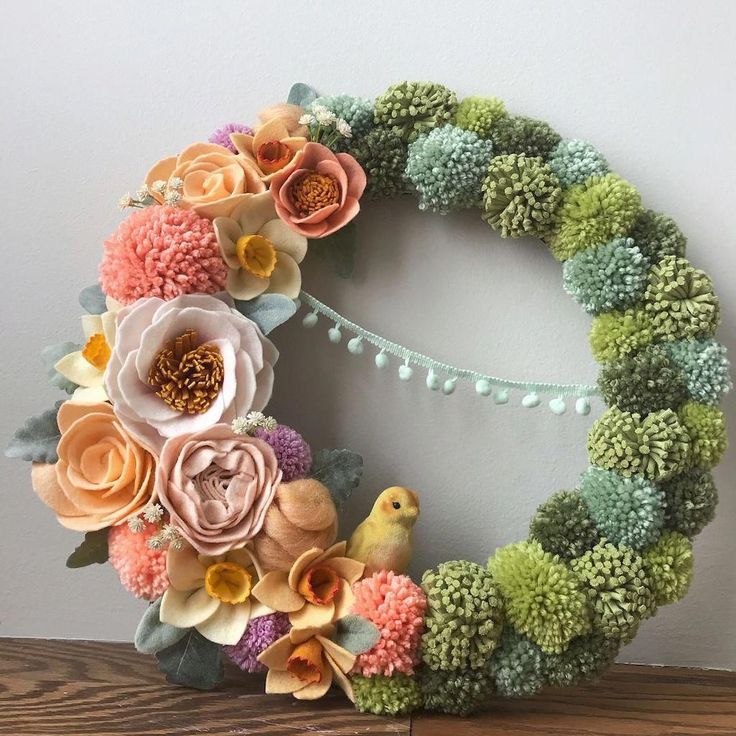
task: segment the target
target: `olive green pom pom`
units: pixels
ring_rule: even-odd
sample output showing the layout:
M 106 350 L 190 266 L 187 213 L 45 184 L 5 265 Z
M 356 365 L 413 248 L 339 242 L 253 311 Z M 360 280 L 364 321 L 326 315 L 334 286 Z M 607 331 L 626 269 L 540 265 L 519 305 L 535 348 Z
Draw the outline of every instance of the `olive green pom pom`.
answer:
M 570 559 L 580 556 L 598 541 L 599 535 L 585 503 L 578 492 L 562 491 L 552 496 L 538 508 L 530 524 L 529 534 L 532 539 L 538 541 L 546 552 L 564 559 Z
M 483 218 L 504 237 L 520 237 L 530 234 L 542 235 L 549 230 L 553 222 L 554 214 L 561 197 L 561 190 L 558 180 L 541 158 L 532 158 L 525 155 L 508 154 L 496 156 L 492 159 L 482 187 L 483 195 Z
M 609 639 L 597 633 L 575 638 L 563 653 L 545 655 L 542 662 L 547 683 L 554 687 L 571 687 L 586 682 L 592 682 L 605 672 L 614 661 L 619 649 L 619 642 L 615 639 Z
M 629 233 L 643 254 L 653 263 L 668 255 L 683 256 L 685 252 L 686 238 L 672 219 L 663 214 L 647 209 L 638 216 Z
M 680 420 L 690 436 L 691 448 L 691 465 L 706 471 L 719 463 L 728 445 L 726 429 L 725 415 L 719 408 L 690 401 L 685 404 L 679 412 Z
M 502 602 L 496 586 L 490 573 L 480 565 L 466 561 L 448 561 L 424 573 L 421 585 L 427 596 L 428 603 L 425 624 L 426 629 L 422 639 L 422 658 L 430 668 L 447 670 L 483 667 L 495 647 L 502 630 Z
M 374 128 L 353 145 L 350 152 L 365 171 L 367 177 L 366 196 L 370 198 L 390 197 L 405 193 L 409 187 L 405 174 L 408 155 L 407 145 L 397 134 L 387 128 Z
M 523 154 L 529 157 L 540 157 L 545 159 L 558 144 L 562 137 L 544 121 L 522 116 L 500 117 L 492 127 L 491 137 L 496 155 L 513 154 Z
M 442 85 L 429 82 L 412 82 L 404 81 L 388 88 L 375 102 L 375 122 L 392 130 L 405 141 L 410 143 L 415 140 L 422 134 L 451 121 L 457 108 L 457 99 L 454 92 Z
M 644 415 L 667 408 L 677 409 L 687 400 L 688 394 L 681 372 L 673 365 L 666 351 L 658 346 L 649 346 L 639 352 L 628 355 L 613 363 L 604 366 L 599 374 L 598 383 L 602 396 L 608 405 L 614 405 L 623 410 Z
M 588 631 L 590 627 L 586 597 L 579 581 L 559 558 L 546 552 L 537 541 L 528 541 L 506 546 L 498 550 L 488 563 L 505 603 L 506 617 L 519 632 L 526 635 L 545 652 L 558 652 L 563 650 L 571 639 Z
M 692 580 L 693 572 L 693 561 L 692 542 L 685 536 L 675 532 L 668 532 L 662 536 L 656 544 L 647 551 L 644 557 L 644 564 L 653 589 L 657 605 L 666 605 L 676 602 L 686 594 Z
M 357 710 L 374 714 L 394 716 L 408 714 L 420 708 L 422 704 L 422 698 L 419 681 L 415 678 L 401 673 L 397 673 L 389 677 L 382 675 L 367 677 L 356 675 L 350 676 Z
M 534 695 L 544 686 L 543 655 L 542 650 L 526 637 L 520 634 L 511 627 L 507 627 L 491 660 L 491 671 L 494 675 L 496 691 L 504 697 L 529 697 Z
M 665 480 L 686 468 L 689 459 L 690 439 L 686 430 L 680 422 L 676 413 L 670 409 L 654 412 L 643 418 L 638 414 L 624 411 L 612 406 L 593 424 L 588 437 L 588 451 L 591 464 L 610 470 L 614 470 L 624 477 L 636 475 L 655 481 Z
M 473 132 L 481 138 L 487 139 L 491 137 L 492 127 L 500 118 L 508 116 L 503 101 L 496 97 L 487 98 L 478 96 L 472 96 L 463 99 L 458 106 L 454 123 L 461 128 Z
M 470 714 L 486 701 L 488 697 L 493 691 L 493 679 L 487 668 L 476 670 L 433 671 L 423 667 L 420 682 L 425 710 L 455 715 L 465 716 Z
M 596 247 L 613 239 L 627 234 L 641 210 L 640 195 L 633 186 L 615 174 L 592 177 L 582 184 L 575 185 L 566 190 L 557 217 L 557 229 L 550 241 L 550 249 L 555 258 L 563 262 L 588 247 Z
M 677 476 L 662 484 L 662 489 L 665 495 L 665 527 L 691 538 L 695 537 L 714 517 L 718 499 L 718 493 L 711 474 L 695 469 Z
M 652 585 L 646 573 L 642 557 L 633 550 L 622 545 L 616 546 L 603 539 L 594 548 L 581 557 L 572 561 L 571 566 L 587 587 L 594 613 L 594 628 L 608 638 L 620 639 L 627 643 L 634 637 L 641 621 L 653 614 L 656 607 Z
M 599 363 L 606 363 L 614 361 L 649 344 L 653 339 L 651 323 L 646 313 L 639 309 L 629 309 L 624 312 L 616 311 L 602 313 L 593 320 L 589 336 L 589 340 L 593 356 Z

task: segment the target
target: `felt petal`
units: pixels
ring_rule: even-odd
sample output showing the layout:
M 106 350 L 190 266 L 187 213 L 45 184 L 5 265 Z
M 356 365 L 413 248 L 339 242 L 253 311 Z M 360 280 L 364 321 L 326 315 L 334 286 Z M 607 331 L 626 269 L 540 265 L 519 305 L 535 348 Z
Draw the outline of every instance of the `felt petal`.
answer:
M 302 643 L 322 632 L 327 631 L 330 627 L 314 627 L 310 628 L 306 628 L 302 629 L 292 628 L 289 632 L 288 636 L 293 646 L 297 646 Z
M 214 614 L 204 621 L 196 625 L 197 630 L 207 639 L 222 645 L 236 645 L 243 635 L 250 619 L 251 611 L 251 601 L 247 600 L 239 604 L 221 604 Z
M 113 311 L 107 311 L 101 315 L 102 328 L 102 332 L 109 347 L 112 349 L 115 343 L 116 331 L 116 313 Z
M 330 665 L 326 662 L 320 682 L 311 683 L 293 693 L 295 698 L 302 700 L 315 700 L 324 696 L 332 685 L 333 673 Z
M 351 702 L 354 702 L 354 695 L 351 683 L 347 676 L 342 672 L 337 664 L 329 654 L 325 653 L 325 657 L 332 668 L 333 677 L 333 681 L 340 687 Z
M 289 613 L 289 619 L 293 627 L 298 629 L 307 628 L 317 628 L 329 623 L 334 619 L 335 607 L 333 603 L 322 605 L 316 605 L 309 603 L 305 603 L 303 607 L 297 611 Z
M 60 359 L 54 366 L 55 370 L 69 380 L 81 386 L 101 386 L 103 382 L 103 372 L 88 362 L 83 356 L 81 351 L 77 351 L 68 354 Z
M 167 573 L 172 587 L 180 591 L 191 591 L 203 587 L 206 565 L 200 560 L 200 556 L 194 548 L 188 545 L 184 545 L 179 550 L 170 545 L 167 552 L 166 565 Z
M 272 141 L 279 141 L 289 136 L 289 131 L 282 117 L 275 117 L 266 122 L 258 128 L 252 142 L 252 151 L 255 156 L 259 147 L 265 143 Z
M 323 554 L 323 550 L 316 547 L 306 551 L 297 558 L 292 566 L 288 576 L 288 585 L 292 590 L 296 590 L 299 582 L 306 571 L 312 564 L 316 560 L 320 558 Z
M 290 228 L 281 220 L 277 216 L 264 224 L 258 233 L 272 242 L 279 253 L 285 253 L 289 255 L 298 263 L 302 261 L 306 254 L 308 245 L 307 240 L 304 236 L 297 233 Z M 276 215 L 274 207 L 274 217 Z
M 302 280 L 299 265 L 288 255 L 283 253 L 279 253 L 275 267 L 269 280 L 263 279 L 268 282 L 267 293 L 273 293 L 282 294 L 290 298 L 295 299 L 300 294 Z
M 84 336 L 87 340 L 94 335 L 103 332 L 103 328 L 101 315 L 97 314 L 86 314 L 81 317 L 83 332 Z
M 351 585 L 344 579 L 340 581 L 340 587 L 335 597 L 334 601 L 335 609 L 334 620 L 338 620 L 349 614 L 354 600 L 354 596 Z
M 181 628 L 189 628 L 197 625 L 211 616 L 222 603 L 217 599 L 210 597 L 204 588 L 199 589 L 193 592 L 189 591 L 179 591 L 169 586 L 162 599 L 160 614 L 160 621 Z
M 265 688 L 266 694 L 291 694 L 303 687 L 304 683 L 297 677 L 283 670 L 276 670 L 270 669 L 267 674 Z
M 218 144 L 201 142 L 192 144 L 185 148 L 177 157 L 177 165 L 193 160 L 201 156 L 207 156 L 211 154 L 219 154 L 228 157 L 234 156 L 230 150 Z
M 347 175 L 348 181 L 348 187 L 347 192 L 348 196 L 358 199 L 363 195 L 367 182 L 367 178 L 365 172 L 355 158 L 349 154 L 345 153 L 338 153 L 336 157 Z
M 294 647 L 289 635 L 290 634 L 286 634 L 267 647 L 257 658 L 260 663 L 272 670 L 284 670 L 288 659 Z
M 304 599 L 294 590 L 290 589 L 286 572 L 276 570 L 268 573 L 262 578 L 254 588 L 252 593 L 260 602 L 276 611 L 291 613 L 300 609 L 304 604 Z
M 325 652 L 333 661 L 337 669 L 345 673 L 349 672 L 352 668 L 356 660 L 356 656 L 338 645 L 329 639 L 321 635 L 317 635 L 317 639 L 322 645 Z
M 356 217 L 360 210 L 359 202 L 350 196 L 341 210 L 330 217 L 326 222 L 326 229 L 322 237 L 333 233 L 345 226 L 349 222 Z
M 274 613 L 274 610 L 266 606 L 252 597 L 251 606 L 251 620 L 257 618 L 268 615 Z
M 275 209 L 272 196 L 268 191 L 251 195 L 234 209 L 231 215 L 232 219 L 237 222 L 242 235 L 246 235 L 257 234 L 266 222 L 275 217 Z
M 320 564 L 326 560 L 346 556 L 347 543 L 344 539 L 334 544 L 330 547 L 323 551 L 321 555 L 315 560 L 314 564 Z
M 238 266 L 237 270 L 232 268 L 228 271 L 226 287 L 228 292 L 236 299 L 243 300 L 250 300 L 265 292 L 269 287 L 270 282 L 269 278 L 259 277 Z
M 108 396 L 103 384 L 99 386 L 86 387 L 81 386 L 76 389 L 73 394 L 73 402 L 83 404 L 95 404 L 108 401 Z
M 247 193 L 240 193 L 229 196 L 217 201 L 204 204 L 195 205 L 191 208 L 200 216 L 211 220 L 217 217 L 229 217 L 234 209 L 250 195 Z
M 62 434 L 66 433 L 72 425 L 78 420 L 93 414 L 101 414 L 109 417 L 113 415 L 112 407 L 109 404 L 101 402 L 93 405 L 86 404 L 82 404 L 72 401 L 66 401 L 61 406 L 57 415 L 57 423 Z
M 293 221 L 295 225 L 311 225 L 320 223 L 324 221 L 329 217 L 336 213 L 340 210 L 340 203 L 334 203 L 325 206 L 318 210 L 310 214 L 303 217 L 295 217 Z
M 361 578 L 365 568 L 365 564 L 347 557 L 334 557 L 324 561 L 324 566 L 334 570 L 340 578 L 347 580 L 351 585 Z
M 234 219 L 227 217 L 216 217 L 213 223 L 217 239 L 223 258 L 229 267 L 235 269 L 240 268 L 240 263 L 236 253 L 236 242 L 241 237 L 242 232 L 238 224 Z
M 56 513 L 60 515 L 70 517 L 79 516 L 80 512 L 64 493 L 58 482 L 55 464 L 39 463 L 33 463 L 31 473 L 32 485 L 33 489 L 42 501 Z
M 172 156 L 160 160 L 154 164 L 147 174 L 144 181 L 149 187 L 156 181 L 168 181 L 176 166 L 177 160 L 177 156 Z M 163 203 L 163 195 L 154 193 L 152 196 L 159 203 Z

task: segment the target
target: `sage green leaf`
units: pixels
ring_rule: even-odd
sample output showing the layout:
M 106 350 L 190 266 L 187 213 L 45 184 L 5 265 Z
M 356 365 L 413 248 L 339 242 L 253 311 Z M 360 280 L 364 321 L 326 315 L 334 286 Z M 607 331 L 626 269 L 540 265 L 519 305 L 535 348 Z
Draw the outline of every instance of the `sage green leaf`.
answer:
M 309 85 L 301 82 L 292 85 L 287 100 L 288 103 L 300 106 L 305 108 L 310 106 L 318 97 L 316 90 Z
M 156 653 L 160 669 L 166 676 L 168 682 L 202 690 L 210 690 L 221 681 L 224 673 L 221 658 L 221 646 L 206 639 L 194 629 L 190 629 L 180 640 L 171 646 Z
M 79 568 L 94 564 L 102 564 L 106 562 L 109 556 L 108 545 L 108 536 L 109 528 L 104 528 L 99 530 L 87 532 L 83 541 L 71 554 L 66 561 L 67 568 Z
M 90 314 L 101 314 L 107 311 L 106 298 L 99 284 L 94 284 L 83 289 L 79 295 L 79 304 Z
M 310 473 L 311 477 L 321 482 L 329 489 L 336 506 L 340 507 L 350 496 L 359 483 L 363 472 L 363 459 L 361 455 L 346 449 L 323 449 L 316 453 Z
M 265 294 L 250 300 L 234 300 L 235 308 L 242 314 L 257 324 L 263 334 L 267 335 L 274 329 L 288 320 L 296 313 L 297 307 L 296 302 L 282 294 Z
M 41 355 L 43 361 L 46 367 L 50 383 L 54 386 L 71 395 L 79 385 L 71 381 L 58 372 L 54 366 L 60 359 L 73 352 L 81 350 L 81 346 L 75 343 L 68 341 L 47 346 L 42 350 Z
M 160 621 L 161 597 L 148 606 L 141 619 L 136 630 L 134 641 L 136 649 L 141 653 L 154 654 L 174 645 L 188 633 L 190 629 L 179 628 Z
M 337 621 L 335 633 L 332 638 L 335 643 L 350 652 L 357 655 L 366 652 L 375 646 L 381 638 L 380 631 L 376 625 L 364 617 L 357 615 L 348 615 Z
M 46 411 L 39 415 L 30 417 L 14 434 L 5 450 L 5 455 L 10 458 L 18 458 L 28 461 L 34 462 L 55 463 L 58 459 L 56 449 L 61 436 L 57 422 L 58 409 L 62 402 L 57 402 L 54 408 Z
M 357 242 L 356 238 L 357 230 L 354 219 L 336 232 L 324 238 L 309 240 L 308 252 L 327 262 L 340 277 L 346 279 L 351 278 L 354 272 L 357 247 Z

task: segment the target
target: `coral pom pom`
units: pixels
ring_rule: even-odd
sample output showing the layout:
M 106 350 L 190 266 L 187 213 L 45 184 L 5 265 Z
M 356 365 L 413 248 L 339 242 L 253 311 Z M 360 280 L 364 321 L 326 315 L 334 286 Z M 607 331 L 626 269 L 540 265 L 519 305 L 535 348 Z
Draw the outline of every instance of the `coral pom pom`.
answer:
M 166 549 L 152 549 L 147 545 L 148 539 L 160 532 L 158 525 L 147 522 L 140 532 L 133 532 L 126 523 L 110 528 L 108 538 L 109 562 L 118 573 L 122 585 L 136 597 L 148 600 L 154 600 L 162 595 L 169 586 L 169 581 L 166 571 Z

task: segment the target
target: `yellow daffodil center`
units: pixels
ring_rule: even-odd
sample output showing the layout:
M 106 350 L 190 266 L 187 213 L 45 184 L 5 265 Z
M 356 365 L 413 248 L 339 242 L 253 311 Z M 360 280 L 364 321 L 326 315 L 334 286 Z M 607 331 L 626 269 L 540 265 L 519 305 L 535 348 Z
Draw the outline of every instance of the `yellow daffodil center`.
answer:
M 312 637 L 305 642 L 297 646 L 287 660 L 286 671 L 293 675 L 306 684 L 318 683 L 322 680 L 324 668 L 322 652 L 322 646 L 316 638 Z
M 245 602 L 250 596 L 253 585 L 253 578 L 246 568 L 233 562 L 221 562 L 210 565 L 207 569 L 205 576 L 205 588 L 208 595 L 228 604 L 237 604 Z
M 101 333 L 94 333 L 87 341 L 82 350 L 82 355 L 84 359 L 99 371 L 104 371 L 111 355 L 111 351 L 103 334 Z
M 248 235 L 239 237 L 236 243 L 236 255 L 242 268 L 254 275 L 263 278 L 269 278 L 274 270 L 277 260 L 276 251 L 271 241 L 260 235 Z
M 301 217 L 306 217 L 330 205 L 338 203 L 340 199 L 340 190 L 338 182 L 335 177 L 314 172 L 309 172 L 297 180 L 291 187 L 291 196 L 293 204 Z
M 282 169 L 291 161 L 295 154 L 295 152 L 285 144 L 277 140 L 273 140 L 262 144 L 258 148 L 256 152 L 256 157 L 258 165 L 262 172 L 267 175 L 274 173 Z
M 332 602 L 339 589 L 339 585 L 340 581 L 336 572 L 330 568 L 326 567 L 318 567 L 308 570 L 302 577 L 298 585 L 298 592 L 310 603 L 317 605 L 326 605 Z

